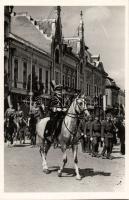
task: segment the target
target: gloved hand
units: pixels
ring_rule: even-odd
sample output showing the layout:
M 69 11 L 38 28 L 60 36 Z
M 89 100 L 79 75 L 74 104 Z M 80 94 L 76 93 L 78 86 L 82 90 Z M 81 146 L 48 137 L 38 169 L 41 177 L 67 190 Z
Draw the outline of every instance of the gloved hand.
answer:
M 60 108 L 55 109 L 60 112 L 62 109 Z
M 53 107 L 53 112 L 56 112 L 57 110 L 57 108 L 55 107 Z
M 65 108 L 63 108 L 64 113 L 67 109 Z

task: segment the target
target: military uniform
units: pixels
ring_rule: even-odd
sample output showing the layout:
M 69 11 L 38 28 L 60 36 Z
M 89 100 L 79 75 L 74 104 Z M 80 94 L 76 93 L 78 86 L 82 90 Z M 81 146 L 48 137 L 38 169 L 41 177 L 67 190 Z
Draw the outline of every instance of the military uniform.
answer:
M 82 148 L 82 152 L 85 153 L 86 151 L 86 146 L 84 134 L 84 128 L 86 121 L 85 119 L 84 119 L 80 121 L 78 129 L 79 134 L 82 135 L 81 140 L 80 140 Z
M 91 153 L 91 139 L 90 141 L 91 134 L 90 136 L 92 121 L 93 123 L 92 118 L 89 118 L 87 122 L 85 124 L 84 128 L 84 132 L 86 147 L 86 152 Z
M 32 114 L 34 118 L 37 119 L 39 116 L 40 118 L 40 111 L 39 107 L 35 107 L 33 106 L 30 111 L 29 113 L 32 117 Z
M 32 106 L 32 107 L 29 113 L 30 117 L 29 124 L 29 128 L 31 136 L 31 143 L 32 145 L 36 145 L 36 124 L 38 120 L 40 117 L 40 110 L 38 106 L 34 107 L 36 106 Z
M 10 108 L 8 108 L 5 113 L 5 120 L 4 124 L 5 132 L 5 141 L 8 140 L 12 143 L 10 144 L 13 144 L 13 135 L 14 131 L 16 128 L 16 124 L 14 120 L 15 118 L 15 113 L 16 115 L 15 110 L 16 109 Z
M 47 123 L 45 131 L 45 137 L 49 138 L 49 140 L 51 140 L 50 138 L 52 135 L 52 138 L 56 137 L 58 134 L 59 133 L 62 120 L 63 113 L 62 96 L 62 87 L 61 85 L 57 85 L 54 89 L 54 94 L 52 95 L 48 106 L 50 115 L 50 121 Z
M 15 117 L 18 124 L 20 122 L 20 118 L 21 120 L 24 116 L 23 111 L 22 110 L 18 110 L 17 112 L 16 110 L 16 114 Z
M 99 143 L 101 139 L 101 122 L 100 121 L 95 119 L 92 123 L 91 125 L 90 136 L 92 139 L 93 137 L 92 146 L 92 156 L 95 157 L 97 156 L 98 152 Z
M 7 118 L 12 117 L 14 118 L 16 113 L 15 114 L 15 109 L 11 108 L 8 108 L 5 113 L 5 119 L 9 119 Z
M 101 156 L 104 156 L 107 150 L 107 157 L 108 159 L 112 158 L 110 156 L 112 152 L 113 144 L 113 138 L 114 130 L 114 126 L 111 120 L 105 120 L 102 122 L 101 135 L 103 139 L 104 137 L 104 146 L 101 154 L 103 155 Z

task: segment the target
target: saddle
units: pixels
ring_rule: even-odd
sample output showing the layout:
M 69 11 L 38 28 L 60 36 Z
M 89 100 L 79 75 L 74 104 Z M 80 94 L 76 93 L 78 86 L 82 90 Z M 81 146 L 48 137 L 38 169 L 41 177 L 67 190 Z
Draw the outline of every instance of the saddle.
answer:
M 64 118 L 64 114 L 61 118 L 57 119 L 54 118 L 49 120 L 46 125 L 44 135 L 45 138 L 52 142 L 55 140 L 57 140 L 58 137 L 60 133 L 62 125 L 63 120 Z

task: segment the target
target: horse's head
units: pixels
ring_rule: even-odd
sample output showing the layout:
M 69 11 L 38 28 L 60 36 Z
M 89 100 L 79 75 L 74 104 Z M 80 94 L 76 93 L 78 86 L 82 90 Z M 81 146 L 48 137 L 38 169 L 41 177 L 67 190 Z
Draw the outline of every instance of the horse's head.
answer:
M 87 108 L 87 100 L 85 96 L 86 95 L 80 95 L 76 97 L 75 102 L 75 111 L 80 114 L 84 114 L 83 113 L 87 115 L 88 117 L 90 114 Z

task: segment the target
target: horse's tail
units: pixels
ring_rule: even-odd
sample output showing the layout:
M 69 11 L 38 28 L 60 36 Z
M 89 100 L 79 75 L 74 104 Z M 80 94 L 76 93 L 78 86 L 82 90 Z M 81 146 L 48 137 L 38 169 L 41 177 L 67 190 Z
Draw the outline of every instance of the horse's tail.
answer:
M 36 131 L 38 136 L 42 139 L 44 138 L 44 133 L 46 126 L 47 123 L 50 119 L 50 117 L 48 117 L 41 119 L 36 125 Z

